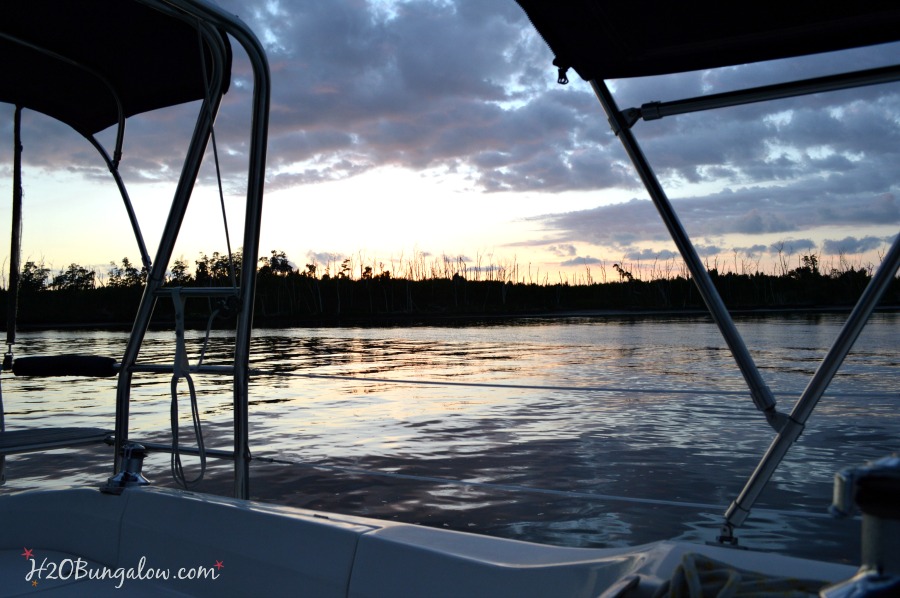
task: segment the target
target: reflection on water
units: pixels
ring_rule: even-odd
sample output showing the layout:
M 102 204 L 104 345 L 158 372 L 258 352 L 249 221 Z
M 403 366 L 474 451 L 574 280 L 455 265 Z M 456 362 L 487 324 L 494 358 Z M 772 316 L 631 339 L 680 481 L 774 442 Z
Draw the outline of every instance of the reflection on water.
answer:
M 629 319 L 528 320 L 456 327 L 343 328 L 260 330 L 254 342 L 251 365 L 260 371 L 251 381 L 251 439 L 254 456 L 279 458 L 293 464 L 253 462 L 251 488 L 255 498 L 298 506 L 337 511 L 570 546 L 625 546 L 669 537 L 702 541 L 715 537 L 723 511 L 739 492 L 773 435 L 746 395 L 741 378 L 713 325 L 703 318 L 633 318 Z M 833 472 L 898 450 L 897 337 L 900 315 L 877 314 L 762 497 L 760 508 L 824 513 L 830 499 Z M 739 319 L 738 326 L 784 410 L 792 405 L 840 328 L 840 317 L 821 315 L 814 318 L 778 316 Z M 113 427 L 115 380 L 31 380 L 3 377 L 3 395 L 9 428 L 57 424 Z M 759 508 L 738 533 L 744 545 L 834 560 L 858 561 L 858 522 L 810 518 Z M 109 447 L 9 457 L 7 491 L 68 483 L 98 485 L 110 474 Z M 133 439 L 168 442 L 170 390 L 165 377 L 136 374 L 131 426 Z M 124 333 L 69 331 L 22 334 L 16 350 L 19 355 L 83 352 L 118 356 L 124 350 Z M 210 376 L 197 380 L 208 448 L 231 448 L 229 380 Z M 174 358 L 170 332 L 151 332 L 141 356 L 145 360 L 167 361 Z M 230 462 L 214 462 L 200 489 L 230 495 L 232 482 Z M 166 454 L 148 457 L 145 474 L 159 484 L 172 485 Z M 229 357 L 227 333 L 214 333 L 205 363 L 220 363 Z M 701 504 L 696 506 L 628 502 L 614 497 Z M 189 348 L 196 360 L 202 335 L 196 333 Z M 187 397 L 181 397 L 183 431 L 187 423 Z

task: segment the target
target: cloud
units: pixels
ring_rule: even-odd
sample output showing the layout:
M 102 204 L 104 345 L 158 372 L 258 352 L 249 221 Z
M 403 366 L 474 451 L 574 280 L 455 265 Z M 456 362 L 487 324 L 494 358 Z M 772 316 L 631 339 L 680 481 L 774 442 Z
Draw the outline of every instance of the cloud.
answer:
M 769 252 L 768 251 L 768 246 L 761 244 L 755 244 L 750 246 L 737 246 L 732 248 L 732 250 L 740 254 L 747 256 L 753 256 Z
M 867 188 L 857 192 L 833 193 L 816 185 L 813 180 L 813 191 L 796 182 L 766 187 L 751 187 L 703 196 L 686 197 L 672 201 L 688 233 L 706 236 L 735 234 L 795 233 L 833 225 L 871 226 L 900 223 L 900 202 L 894 193 L 882 193 L 873 196 Z M 612 247 L 629 246 L 639 243 L 668 240 L 668 235 L 650 200 L 635 198 L 626 202 L 566 213 L 550 214 L 532 218 L 554 234 L 557 243 L 584 242 Z
M 569 257 L 577 255 L 577 250 L 575 246 L 571 244 L 564 244 L 562 245 L 552 245 L 546 248 L 548 251 L 553 254 L 560 257 Z
M 469 177 L 473 191 L 490 194 L 485 201 L 500 200 L 504 193 L 539 192 L 548 195 L 570 191 L 629 190 L 633 200 L 569 213 L 548 214 L 537 219 L 551 234 L 554 256 L 573 259 L 579 242 L 644 252 L 640 245 L 669 239 L 589 87 L 578 80 L 565 87 L 556 85 L 551 54 L 517 5 L 509 0 L 417 0 L 385 2 L 358 0 L 221 0 L 224 9 L 239 15 L 256 31 L 266 47 L 273 77 L 267 189 L 271 191 L 348 178 L 385 166 L 421 170 L 435 168 Z M 781 234 L 787 236 L 834 224 L 864 226 L 900 223 L 896 166 L 900 161 L 900 88 L 890 84 L 638 123 L 634 129 L 657 173 L 671 192 L 688 232 L 707 236 Z M 850 52 L 655 78 L 616 81 L 611 83 L 622 107 L 730 90 L 741 87 L 838 72 L 860 65 L 880 65 L 897 55 L 900 43 Z M 122 168 L 127 182 L 175 181 L 193 124 L 196 105 L 130 119 Z M 46 169 L 64 169 L 88 178 L 108 179 L 108 173 L 84 141 L 49 121 L 31 114 L 26 141 L 29 164 Z M 246 116 L 252 73 L 236 49 L 233 83 L 217 119 L 219 154 L 226 177 L 247 167 Z M 698 195 L 695 185 L 714 185 L 720 190 L 710 195 Z M 205 165 L 200 178 L 213 181 L 215 172 Z M 225 179 L 231 191 L 241 189 L 237 179 Z M 101 135 L 109 143 L 113 131 Z
M 342 254 L 330 252 L 320 252 L 308 251 L 306 257 L 307 260 L 314 265 L 321 264 L 327 267 L 334 264 L 338 264 L 345 259 L 346 256 Z
M 605 263 L 605 260 L 588 256 L 576 257 L 572 259 L 566 260 L 560 263 L 560 267 L 582 267 L 592 265 L 597 265 Z
M 831 239 L 826 239 L 823 243 L 822 247 L 825 254 L 837 255 L 846 254 L 857 254 L 869 251 L 874 250 L 887 244 L 889 239 L 870 236 L 859 238 L 849 236 L 839 240 Z
M 769 245 L 768 250 L 771 253 L 777 253 L 786 251 L 790 253 L 795 251 L 807 249 L 807 250 L 811 250 L 816 247 L 816 243 L 811 239 L 800 239 L 788 238 Z
M 665 261 L 673 259 L 680 258 L 680 255 L 676 252 L 669 250 L 654 250 L 645 248 L 643 249 L 633 249 L 625 253 L 623 257 L 627 260 L 636 261 Z

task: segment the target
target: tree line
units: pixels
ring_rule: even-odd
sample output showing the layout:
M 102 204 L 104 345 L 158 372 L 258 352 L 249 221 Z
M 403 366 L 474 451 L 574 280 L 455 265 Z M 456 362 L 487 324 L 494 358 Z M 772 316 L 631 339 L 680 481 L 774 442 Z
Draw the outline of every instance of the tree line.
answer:
M 384 265 L 356 266 L 349 257 L 323 267 L 312 262 L 296 268 L 284 251 L 274 250 L 259 260 L 255 307 L 257 320 L 331 321 L 348 318 L 436 317 L 458 315 L 516 315 L 601 310 L 702 310 L 703 302 L 689 276 L 682 274 L 642 280 L 620 263 L 612 265 L 618 279 L 598 282 L 588 276 L 579 283 L 515 280 L 511 269 L 469 271 L 462 267 L 431 270 L 430 275 L 395 277 Z M 135 312 L 148 272 L 125 257 L 119 263 L 111 262 L 103 276 L 74 262 L 54 275 L 43 264 L 29 261 L 22 268 L 19 285 L 19 321 L 29 324 L 129 322 Z M 707 269 L 727 306 L 733 309 L 824 308 L 852 306 L 871 277 L 871 269 L 853 266 L 821 272 L 819 255 L 801 255 L 797 267 L 779 274 L 722 272 L 715 268 Z M 243 262 L 241 251 L 231 254 L 201 254 L 191 270 L 185 259 L 176 259 L 166 273 L 166 286 L 226 286 L 240 278 Z M 895 278 L 881 305 L 900 306 L 900 279 Z M 207 305 L 197 301 L 190 314 L 199 319 L 210 313 Z M 172 309 L 161 302 L 156 309 L 162 319 L 170 317 Z M 5 304 L 8 292 L 1 291 L 0 298 Z

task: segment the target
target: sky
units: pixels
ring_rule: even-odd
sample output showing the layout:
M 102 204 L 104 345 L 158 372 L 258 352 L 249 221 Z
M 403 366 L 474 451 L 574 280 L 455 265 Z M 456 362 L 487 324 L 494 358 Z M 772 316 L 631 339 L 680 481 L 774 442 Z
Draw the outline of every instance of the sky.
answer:
M 333 270 L 343 259 L 400 275 L 414 264 L 465 263 L 468 273 L 498 265 L 525 283 L 614 279 L 613 263 L 644 276 L 681 273 L 681 262 L 588 84 L 571 72 L 569 86 L 559 86 L 552 55 L 513 0 L 222 0 L 219 4 L 248 23 L 265 45 L 274 78 L 261 254 L 282 250 L 299 269 L 310 263 Z M 800 256 L 816 252 L 824 269 L 875 265 L 900 226 L 900 83 L 637 123 L 634 130 L 706 264 L 724 270 L 777 272 L 798 266 Z M 110 261 L 140 258 L 119 194 L 94 149 L 78 135 L 40 114 L 26 112 L 23 123 L 25 207 L 22 260 L 42 261 L 56 271 L 74 262 L 105 273 Z M 897 62 L 900 43 L 756 65 L 609 82 L 622 109 L 653 100 L 669 100 Z M 152 256 L 155 250 L 197 109 L 191 105 L 129 119 L 122 170 Z M 217 121 L 217 143 L 222 167 L 228 229 L 233 249 L 240 245 L 250 80 L 249 65 L 236 50 L 233 82 Z M 184 228 L 192 231 L 176 245 L 175 255 L 192 265 L 201 253 L 228 251 L 212 161 L 208 159 Z M 0 107 L 0 181 L 0 236 L 9 237 L 12 154 L 12 106 Z M 2 240 L 0 259 L 8 269 L 8 243 Z M 98 136 L 110 147 L 112 130 Z

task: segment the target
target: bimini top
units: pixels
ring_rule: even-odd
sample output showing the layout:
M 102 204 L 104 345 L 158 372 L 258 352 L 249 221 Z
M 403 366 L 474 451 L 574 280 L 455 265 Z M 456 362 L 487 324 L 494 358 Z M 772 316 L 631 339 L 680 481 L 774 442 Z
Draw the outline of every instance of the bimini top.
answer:
M 200 58 L 200 37 L 196 26 L 137 2 L 121 0 L 3 0 L 0 4 L 0 101 L 41 112 L 68 124 L 84 135 L 92 135 L 119 122 L 118 96 L 124 117 L 205 97 L 207 93 L 204 72 L 210 73 L 209 46 L 204 44 L 205 66 Z M 230 46 L 225 38 L 222 45 L 226 52 L 226 71 L 230 71 Z M 231 73 L 225 72 L 221 89 L 209 93 L 225 92 Z M 184 56 L 196 56 L 197 60 L 186 60 Z
M 895 0 L 877 0 L 826 2 L 819 0 L 759 0 L 727 3 L 721 0 L 618 2 L 603 0 L 517 0 L 555 55 L 554 64 L 561 69 L 572 68 L 587 81 L 666 74 L 734 65 L 850 48 L 900 40 L 900 4 Z

